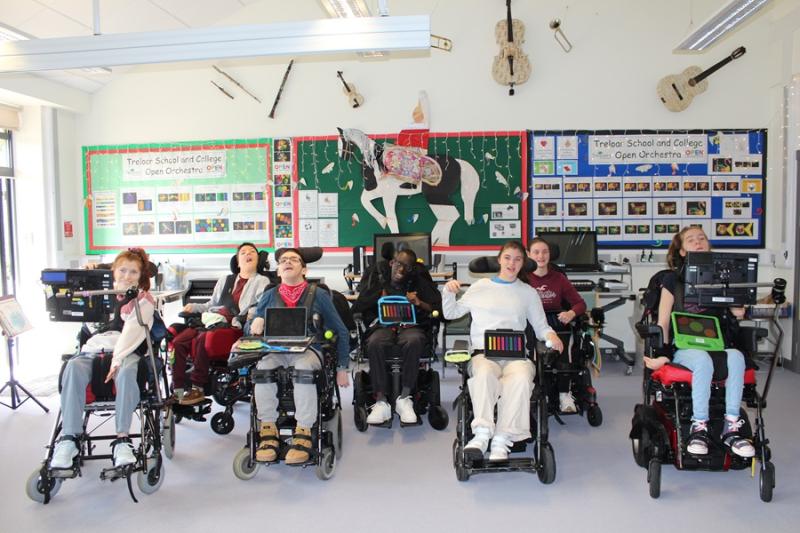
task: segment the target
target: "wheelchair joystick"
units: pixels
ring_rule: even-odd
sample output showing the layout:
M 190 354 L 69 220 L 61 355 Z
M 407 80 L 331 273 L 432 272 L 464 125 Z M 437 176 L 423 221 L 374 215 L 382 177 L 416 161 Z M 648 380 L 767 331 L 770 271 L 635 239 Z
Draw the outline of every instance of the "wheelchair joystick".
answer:
M 786 300 L 785 291 L 787 283 L 785 279 L 781 278 L 775 278 L 773 281 L 773 285 L 771 295 L 773 302 L 778 305 L 782 305 Z

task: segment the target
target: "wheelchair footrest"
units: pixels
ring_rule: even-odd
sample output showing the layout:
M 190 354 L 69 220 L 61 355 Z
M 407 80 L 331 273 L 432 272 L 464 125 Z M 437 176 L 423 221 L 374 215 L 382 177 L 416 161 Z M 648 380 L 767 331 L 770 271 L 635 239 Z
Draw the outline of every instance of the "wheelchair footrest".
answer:
M 207 398 L 199 403 L 191 405 L 182 405 L 176 402 L 173 406 L 173 410 L 174 414 L 187 419 L 198 421 L 206 421 L 205 415 L 210 414 L 212 401 Z
M 416 422 L 412 423 L 400 422 L 401 429 L 403 427 L 412 427 L 419 426 L 423 424 L 422 418 L 418 415 L 417 418 Z

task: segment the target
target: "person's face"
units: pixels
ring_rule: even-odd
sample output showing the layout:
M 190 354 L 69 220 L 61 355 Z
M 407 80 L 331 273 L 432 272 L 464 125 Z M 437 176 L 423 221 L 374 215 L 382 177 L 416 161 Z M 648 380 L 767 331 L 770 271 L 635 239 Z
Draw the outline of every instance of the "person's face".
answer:
M 126 290 L 129 288 L 138 286 L 139 281 L 142 271 L 140 263 L 136 261 L 128 260 L 121 260 L 117 265 L 113 272 L 115 285 L 115 289 L 120 290 Z
M 296 252 L 288 251 L 283 253 L 278 261 L 278 274 L 284 282 L 299 281 L 306 273 L 306 268 L 302 265 L 302 261 L 300 257 Z
M 500 272 L 500 276 L 505 279 L 509 280 L 516 278 L 524 263 L 524 258 L 522 252 L 515 248 L 506 248 L 501 253 L 499 258 Z
M 258 260 L 258 252 L 253 248 L 249 246 L 243 246 L 237 253 L 237 261 L 240 271 L 251 272 L 255 272 Z
M 704 231 L 699 228 L 693 228 L 686 232 L 683 237 L 680 255 L 685 257 L 688 252 L 701 252 L 710 251 L 710 244 Z
M 405 280 L 411 272 L 413 268 L 413 263 L 410 257 L 405 254 L 400 254 L 391 261 L 391 274 L 393 282 L 399 283 Z
M 550 261 L 550 252 L 549 247 L 547 244 L 540 242 L 536 242 L 529 248 L 528 257 L 535 261 L 538 268 L 547 267 Z

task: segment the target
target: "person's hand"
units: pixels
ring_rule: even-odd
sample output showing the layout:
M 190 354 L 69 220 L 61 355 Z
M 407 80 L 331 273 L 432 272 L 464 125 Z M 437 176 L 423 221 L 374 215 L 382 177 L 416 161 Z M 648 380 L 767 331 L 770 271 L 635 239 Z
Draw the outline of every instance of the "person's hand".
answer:
M 263 317 L 258 317 L 252 321 L 250 328 L 251 335 L 262 335 L 264 331 L 264 325 L 265 325 Z
M 557 319 L 563 324 L 567 324 L 571 322 L 575 318 L 576 314 L 571 310 L 561 312 L 557 315 Z
M 446 290 L 450 291 L 451 293 L 456 294 L 459 292 L 461 284 L 458 280 L 454 279 L 449 281 L 444 285 L 444 286 Z
M 743 307 L 731 307 L 730 310 L 731 312 L 737 320 L 741 320 L 744 319 L 745 315 L 745 308 Z
M 108 383 L 114 379 L 118 370 L 120 365 L 119 364 L 115 364 L 110 367 L 110 368 L 108 373 L 105 379 L 104 383 Z
M 194 304 L 188 303 L 190 304 L 186 304 L 183 308 L 183 312 L 186 313 L 192 313 L 193 305 Z
M 563 352 L 564 348 L 563 343 L 556 333 L 552 332 L 547 335 L 547 339 L 551 344 L 551 349 L 559 352 Z
M 417 296 L 417 292 L 415 291 L 413 292 L 408 292 L 406 293 L 406 297 L 410 303 L 414 305 L 419 306 L 421 301 L 420 300 Z
M 93 270 L 98 268 L 99 264 L 100 263 L 88 263 L 83 267 L 88 270 Z
M 336 376 L 337 385 L 341 387 L 346 388 L 350 386 L 349 376 L 349 372 L 345 369 L 346 370 L 338 370 Z
M 653 370 L 657 370 L 664 366 L 665 364 L 669 362 L 669 358 L 665 356 L 661 356 L 654 358 L 646 357 L 646 355 L 643 359 L 645 366 L 649 369 Z

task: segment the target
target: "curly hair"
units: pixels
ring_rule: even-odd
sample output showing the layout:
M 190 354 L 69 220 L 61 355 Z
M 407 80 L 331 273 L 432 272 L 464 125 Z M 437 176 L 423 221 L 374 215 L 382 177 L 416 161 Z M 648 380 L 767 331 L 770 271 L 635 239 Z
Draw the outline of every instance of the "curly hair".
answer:
M 138 284 L 138 288 L 145 291 L 150 291 L 149 257 L 146 251 L 142 248 L 135 247 L 120 252 L 114 260 L 111 266 L 112 271 L 116 269 L 119 263 L 123 261 L 127 261 L 138 262 L 140 269 L 140 275 Z

